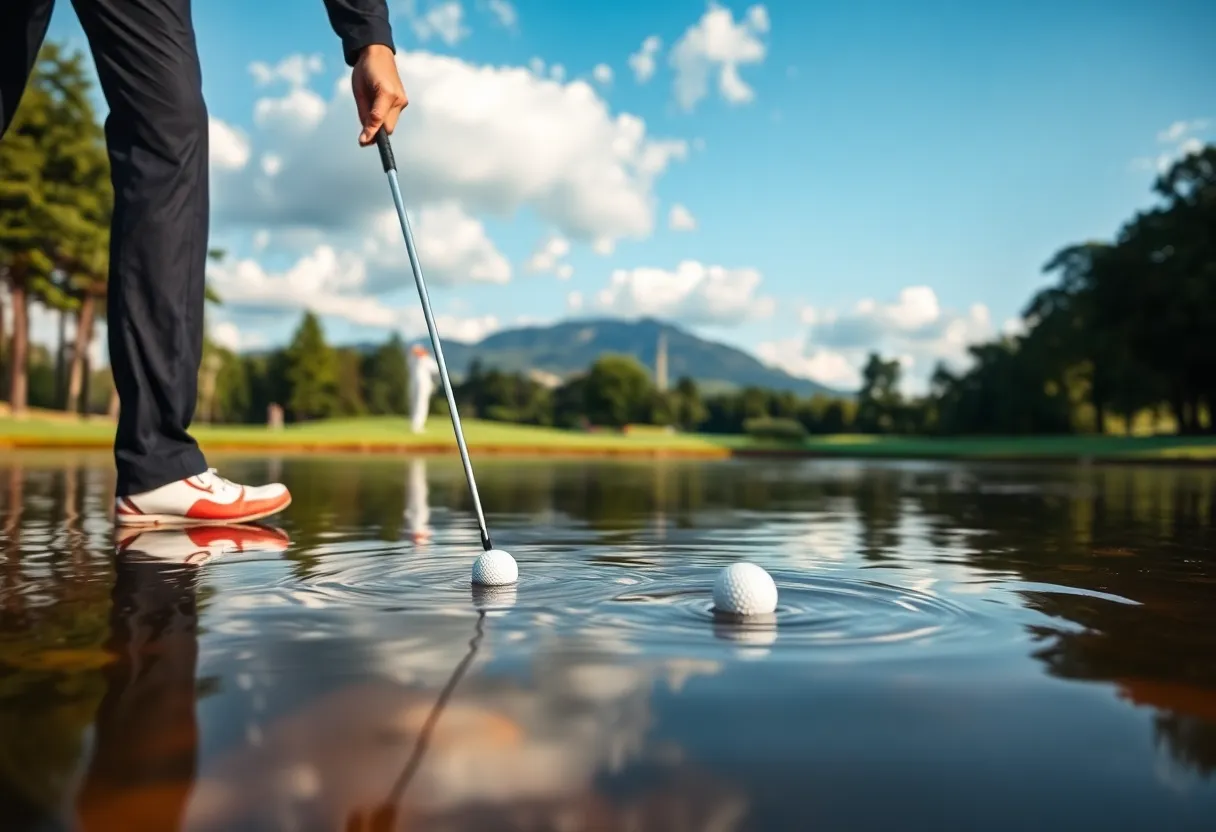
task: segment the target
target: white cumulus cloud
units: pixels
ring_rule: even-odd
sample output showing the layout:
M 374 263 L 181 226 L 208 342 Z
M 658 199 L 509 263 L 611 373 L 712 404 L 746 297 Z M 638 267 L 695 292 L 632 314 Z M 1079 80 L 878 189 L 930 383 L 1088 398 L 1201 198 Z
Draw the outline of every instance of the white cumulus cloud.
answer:
M 1210 129 L 1213 123 L 1213 119 L 1201 118 L 1176 121 L 1157 133 L 1157 143 L 1165 147 L 1152 156 L 1141 157 L 1134 160 L 1134 166 L 1139 169 L 1161 174 L 1167 172 L 1174 164 L 1188 156 L 1201 153 L 1206 144 L 1206 139 L 1211 136 Z
M 654 75 L 656 68 L 656 57 L 661 47 L 662 41 L 657 35 L 651 35 L 644 39 L 638 52 L 631 54 L 628 59 L 628 63 L 633 71 L 636 81 L 640 84 L 646 83 Z
M 436 314 L 435 321 L 442 342 L 453 341 L 468 343 L 475 343 L 502 329 L 502 324 L 498 317 L 493 315 L 485 315 L 466 317 L 452 315 Z M 405 311 L 402 330 L 407 337 L 413 338 L 427 333 L 424 316 L 418 307 L 414 306 Z
M 593 68 L 592 75 L 595 81 L 603 85 L 607 85 L 611 83 L 613 79 L 613 71 L 611 67 L 604 63 L 600 63 Z
M 765 342 L 756 349 L 762 359 L 793 374 L 813 379 L 830 386 L 853 388 L 860 384 L 860 372 L 872 351 L 889 358 L 899 358 L 905 365 L 905 390 L 922 393 L 938 360 L 959 371 L 969 364 L 969 346 L 994 338 L 998 334 L 987 307 L 977 302 L 961 313 L 943 308 L 934 290 L 927 286 L 911 286 L 901 290 L 893 302 L 883 303 L 871 298 L 861 300 L 848 312 L 810 307 L 802 308 L 799 317 L 806 330 L 802 336 Z
M 307 85 L 311 78 L 324 70 L 324 61 L 322 56 L 318 54 L 307 55 L 295 54 L 284 57 L 274 66 L 259 60 L 250 64 L 249 71 L 258 86 L 266 86 L 281 80 L 294 87 L 302 87 Z
M 757 295 L 762 278 L 758 270 L 751 268 L 729 268 L 687 260 L 678 264 L 674 270 L 650 267 L 617 270 L 612 273 L 608 286 L 598 293 L 597 302 L 601 310 L 626 317 L 650 316 L 682 321 L 688 324 L 732 325 L 771 316 L 775 308 L 775 300 Z
M 498 24 L 507 29 L 514 29 L 518 22 L 518 14 L 514 5 L 506 0 L 489 0 L 488 7 Z
M 363 257 L 349 252 L 341 252 L 322 244 L 283 271 L 271 272 L 255 259 L 235 259 L 213 266 L 209 271 L 209 279 L 224 300 L 223 314 L 283 315 L 310 311 L 324 318 L 342 320 L 358 326 L 399 332 L 411 338 L 426 334 L 425 319 L 417 301 L 392 306 L 367 291 L 368 269 Z M 501 327 L 498 318 L 492 315 L 462 317 L 449 314 L 436 314 L 436 323 L 442 337 L 465 341 L 479 340 Z M 242 337 L 242 343 L 248 347 L 251 335 Z M 213 326 L 219 328 L 226 323 L 218 320 Z M 407 266 L 401 272 L 409 279 Z
M 1206 128 L 1208 124 L 1208 119 L 1196 119 L 1192 120 L 1177 120 L 1164 130 L 1159 132 L 1158 137 L 1159 142 L 1168 144 L 1182 140 L 1197 132 Z
M 535 273 L 550 273 L 563 280 L 569 279 L 573 274 L 573 267 L 565 261 L 570 252 L 571 248 L 569 241 L 559 235 L 552 235 L 541 241 L 524 266 L 527 271 Z
M 209 332 L 211 339 L 219 346 L 235 352 L 266 347 L 266 340 L 260 332 L 247 330 L 240 327 L 233 321 L 223 320 L 210 325 Z
M 221 171 L 240 171 L 248 162 L 252 153 L 249 138 L 240 130 L 216 118 L 209 118 L 209 144 L 211 165 Z
M 267 272 L 259 262 L 251 258 L 227 260 L 209 268 L 210 279 L 226 305 L 279 307 L 297 305 L 297 300 L 309 297 L 327 297 L 360 289 L 367 279 L 364 261 L 356 255 L 340 253 L 330 246 L 322 245 L 303 257 L 287 270 L 276 274 Z
M 277 174 L 281 167 L 282 162 L 280 158 L 273 154 L 265 154 L 261 160 L 261 168 L 264 174 L 272 177 Z
M 656 182 L 673 162 L 687 158 L 687 141 L 651 137 L 642 118 L 626 113 L 614 115 L 589 84 L 580 80 L 563 83 L 539 77 L 525 69 L 475 65 L 452 57 L 414 51 L 397 56 L 402 76 L 409 79 L 411 100 L 393 140 L 405 198 L 410 206 L 454 200 L 470 215 L 490 213 L 507 219 L 523 208 L 530 209 L 570 239 L 594 243 L 601 252 L 623 238 L 644 239 L 654 231 Z M 215 196 L 217 225 L 315 228 L 329 232 L 362 227 L 383 208 L 389 194 L 374 151 L 357 147 L 358 121 L 346 78 L 342 78 L 311 131 L 262 131 L 257 142 L 282 161 L 273 176 L 254 174 L 222 175 L 247 161 L 248 145 L 226 125 L 212 126 L 219 139 L 213 152 L 219 160 Z
M 453 285 L 467 283 L 507 283 L 512 275 L 510 263 L 489 237 L 482 222 L 470 216 L 455 202 L 448 201 L 423 207 L 409 219 L 423 273 L 428 285 Z M 392 289 L 411 273 L 399 221 L 395 210 L 389 210 L 376 217 L 373 234 L 365 241 L 364 252 L 374 273 L 366 287 L 372 293 Z
M 682 231 L 689 231 L 694 230 L 697 226 L 696 220 L 688 208 L 681 204 L 676 204 L 671 207 L 668 220 L 668 225 L 671 230 Z
M 766 7 L 759 5 L 750 7 L 741 21 L 736 23 L 730 10 L 712 1 L 706 12 L 697 23 L 690 27 L 672 48 L 669 61 L 675 72 L 674 88 L 677 104 L 688 113 L 708 95 L 711 77 L 716 76 L 718 90 L 723 99 L 732 104 L 747 103 L 755 98 L 754 90 L 740 77 L 739 68 L 745 65 L 762 63 L 766 56 L 767 47 L 759 37 L 770 30 L 770 22 Z
M 314 129 L 324 118 L 327 110 L 326 102 L 314 91 L 304 88 L 295 88 L 282 97 L 275 98 L 271 97 L 259 99 L 254 106 L 254 122 L 258 127 L 268 130 L 281 130 L 297 132 Z
M 841 390 L 855 390 L 861 383 L 860 368 L 843 353 L 825 348 L 816 348 L 810 351 L 805 350 L 805 340 L 801 335 L 789 338 L 763 342 L 757 345 L 756 352 L 761 361 L 778 368 L 794 376 L 811 379 L 829 387 Z
M 429 2 L 424 10 L 419 9 L 416 0 L 404 0 L 402 7 L 405 16 L 418 39 L 424 42 L 436 37 L 449 46 L 453 46 L 469 34 L 469 30 L 464 26 L 464 8 L 458 0 L 444 0 L 440 2 Z

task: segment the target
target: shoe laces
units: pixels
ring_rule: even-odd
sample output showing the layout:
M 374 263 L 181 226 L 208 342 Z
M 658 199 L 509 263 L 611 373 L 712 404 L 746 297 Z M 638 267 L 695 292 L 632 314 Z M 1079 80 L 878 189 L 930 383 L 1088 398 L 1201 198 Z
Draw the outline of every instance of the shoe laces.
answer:
M 219 475 L 216 468 L 208 468 L 206 474 L 213 482 L 218 484 L 222 487 L 228 489 L 239 489 L 240 486 L 233 482 Z

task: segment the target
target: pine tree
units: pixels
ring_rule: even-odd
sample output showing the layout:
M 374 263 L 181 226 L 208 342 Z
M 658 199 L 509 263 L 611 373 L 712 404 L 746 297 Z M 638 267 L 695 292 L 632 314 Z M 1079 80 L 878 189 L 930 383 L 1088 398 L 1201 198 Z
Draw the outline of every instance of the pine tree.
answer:
M 362 357 L 356 350 L 349 348 L 335 349 L 339 373 L 338 383 L 339 413 L 344 416 L 360 416 L 368 413 L 364 398 L 364 386 L 362 376 Z
M 395 332 L 388 341 L 364 359 L 362 373 L 364 385 L 364 400 L 370 413 L 380 415 L 403 415 L 407 412 L 406 402 L 408 379 L 408 368 L 405 353 L 405 344 Z
M 11 346 L 7 353 L 9 375 L 8 394 L 12 414 L 19 415 L 26 409 L 28 386 L 28 308 L 30 289 L 42 278 L 48 278 L 54 266 L 44 252 L 44 244 L 47 238 L 47 212 L 43 178 L 51 112 L 48 93 L 40 83 L 31 83 L 0 148 L 0 261 L 8 287 L 12 319 Z
M 304 316 L 285 354 L 286 371 L 289 393 L 287 409 L 295 420 L 303 420 L 328 417 L 340 413 L 339 382 L 339 365 L 337 353 L 327 344 L 319 321 L 315 314 L 308 312 Z
M 81 311 L 84 296 L 96 296 L 108 270 L 108 241 L 112 196 L 103 133 L 89 99 L 91 88 L 80 52 L 65 56 L 58 45 L 50 42 L 43 47 L 16 117 L 0 148 L 0 260 L 8 284 L 13 311 L 12 347 L 9 353 L 9 398 L 13 413 L 24 413 L 28 396 L 28 305 L 33 300 L 67 315 Z M 77 324 L 80 337 L 91 336 L 91 319 Z M 77 356 L 84 361 L 78 338 Z

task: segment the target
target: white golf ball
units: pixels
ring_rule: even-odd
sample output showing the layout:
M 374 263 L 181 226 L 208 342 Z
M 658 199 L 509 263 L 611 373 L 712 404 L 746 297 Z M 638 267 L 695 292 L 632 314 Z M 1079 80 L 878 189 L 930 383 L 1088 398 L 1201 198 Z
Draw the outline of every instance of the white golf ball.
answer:
M 472 568 L 472 582 L 477 585 L 486 586 L 503 586 L 516 583 L 518 576 L 518 567 L 513 557 L 505 551 L 495 549 L 483 553 L 475 561 Z
M 713 598 L 715 610 L 733 615 L 748 616 L 772 614 L 775 610 L 778 598 L 777 588 L 773 580 L 763 568 L 751 563 L 741 562 L 730 565 L 720 571 L 714 585 Z

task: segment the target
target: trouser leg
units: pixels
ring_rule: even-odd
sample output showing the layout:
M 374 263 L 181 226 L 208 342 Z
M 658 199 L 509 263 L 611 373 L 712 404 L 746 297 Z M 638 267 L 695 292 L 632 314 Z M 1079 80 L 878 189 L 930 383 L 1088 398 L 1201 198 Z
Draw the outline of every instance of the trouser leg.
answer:
M 3 0 L 0 4 L 0 139 L 4 136 L 12 122 L 45 37 L 53 9 L 53 0 Z
M 202 348 L 206 256 L 209 230 L 208 122 L 189 0 L 72 0 L 90 44 L 110 112 L 105 125 L 115 195 L 107 311 L 110 360 L 121 405 L 114 449 L 120 496 L 146 491 L 206 471 L 205 459 L 188 430 L 195 411 Z

